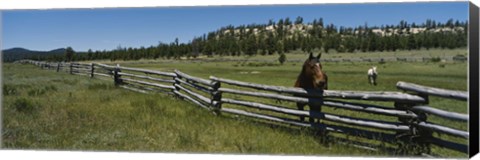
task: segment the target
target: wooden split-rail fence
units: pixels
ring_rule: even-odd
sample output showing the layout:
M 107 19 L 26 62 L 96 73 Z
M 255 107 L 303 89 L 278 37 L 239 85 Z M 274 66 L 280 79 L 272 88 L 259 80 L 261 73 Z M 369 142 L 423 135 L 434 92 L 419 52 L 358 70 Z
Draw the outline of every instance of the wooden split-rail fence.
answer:
M 395 152 L 401 151 L 402 147 L 409 146 L 422 147 L 421 153 L 413 154 L 429 154 L 431 145 L 434 145 L 459 152 L 468 153 L 468 145 L 464 143 L 469 137 L 469 132 L 460 129 L 456 126 L 438 124 L 428 121 L 428 117 L 433 115 L 447 121 L 458 121 L 466 126 L 470 116 L 465 114 L 446 111 L 429 106 L 429 97 L 433 96 L 442 98 L 453 99 L 452 101 L 467 101 L 469 97 L 467 92 L 442 89 L 404 82 L 398 82 L 396 87 L 404 92 L 368 91 L 308 90 L 298 88 L 268 85 L 245 82 L 211 76 L 207 79 L 192 76 L 177 70 L 169 72 L 127 67 L 97 63 L 55 63 L 27 60 L 21 60 L 20 63 L 29 63 L 48 69 L 79 75 L 112 79 L 117 86 L 144 93 L 160 92 L 174 95 L 197 105 L 216 114 L 225 113 L 255 118 L 262 122 L 288 126 L 308 127 L 318 129 L 323 134 L 330 133 L 365 138 L 369 141 L 377 141 L 382 143 L 380 147 L 366 143 L 349 141 L 345 142 L 366 149 L 378 150 L 389 147 L 383 143 L 397 144 L 397 149 L 393 148 Z M 299 103 L 322 106 L 322 111 L 299 110 L 291 103 Z M 299 117 L 316 118 L 318 122 L 300 121 Z M 336 114 L 344 110 L 348 110 L 354 113 L 349 116 Z M 378 117 L 390 117 L 390 121 L 385 120 L 386 118 L 379 119 Z M 325 107 L 335 109 L 331 111 L 324 109 Z M 452 106 L 453 107 L 468 107 L 466 106 Z

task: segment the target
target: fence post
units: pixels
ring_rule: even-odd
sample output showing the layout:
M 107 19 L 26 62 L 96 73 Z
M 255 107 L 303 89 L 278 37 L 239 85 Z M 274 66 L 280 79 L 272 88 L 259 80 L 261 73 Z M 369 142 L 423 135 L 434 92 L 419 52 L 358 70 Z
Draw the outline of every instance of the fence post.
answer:
M 427 154 L 431 152 L 429 143 L 427 142 L 430 137 L 432 137 L 432 131 L 421 129 L 415 126 L 414 124 L 420 122 L 425 122 L 427 119 L 427 115 L 422 112 L 414 112 L 409 109 L 419 104 L 395 102 L 394 108 L 400 110 L 404 110 L 415 113 L 419 117 L 415 118 L 403 118 L 399 117 L 398 120 L 402 123 L 409 126 L 410 131 L 404 132 L 397 132 L 397 140 L 399 140 L 399 151 L 408 154 L 414 154 L 419 155 L 426 152 Z M 429 98 L 423 97 L 427 100 Z
M 61 63 L 59 62 L 58 61 L 57 66 L 56 72 L 59 72 L 60 67 Z
M 217 81 L 212 81 L 212 85 L 213 91 L 210 93 L 212 93 L 211 102 L 212 109 L 215 115 L 220 115 L 221 111 L 220 113 L 222 102 L 221 104 L 222 94 L 220 91 L 217 90 L 221 87 L 221 83 Z
M 70 62 L 70 74 L 73 74 L 73 62 Z
M 175 75 L 174 80 L 175 80 L 174 85 L 173 83 L 175 89 L 173 90 L 179 92 L 180 92 L 180 88 L 176 87 L 176 85 L 180 85 L 181 83 L 181 82 L 177 80 L 180 80 L 182 78 L 179 74 L 175 73 L 176 77 Z M 180 97 L 179 95 L 178 97 Z
M 115 86 L 117 86 L 121 84 L 122 82 L 123 81 L 119 78 L 121 77 L 118 73 L 122 71 L 119 69 L 120 65 L 118 63 L 117 65 L 114 69 L 114 82 Z
M 417 127 L 414 127 L 415 133 L 414 131 L 414 136 L 412 140 L 413 141 L 421 147 L 421 151 L 427 152 L 428 155 L 431 151 L 430 142 L 429 144 L 428 139 L 431 139 L 433 136 L 433 131 L 430 130 Z M 414 123 L 422 122 L 426 122 L 428 117 L 427 118 L 427 114 L 423 112 L 421 112 L 411 111 L 413 112 L 420 118 L 416 119 L 416 122 Z M 421 104 L 429 104 L 429 95 L 427 94 L 416 94 L 419 96 L 425 99 L 425 103 Z M 412 107 L 415 105 L 412 105 L 408 107 Z
M 90 77 L 93 78 L 94 76 L 94 63 L 91 63 L 91 73 Z

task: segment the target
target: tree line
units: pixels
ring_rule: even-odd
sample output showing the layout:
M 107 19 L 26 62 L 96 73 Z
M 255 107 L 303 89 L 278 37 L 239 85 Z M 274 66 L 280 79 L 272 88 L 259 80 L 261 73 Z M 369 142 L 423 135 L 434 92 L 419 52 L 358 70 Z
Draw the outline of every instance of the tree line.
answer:
M 178 37 L 171 43 L 161 42 L 155 46 L 135 48 L 118 46 L 116 49 L 99 51 L 75 52 L 70 46 L 66 49 L 65 54 L 45 57 L 32 57 L 33 59 L 57 61 L 68 61 L 91 60 L 108 59 L 113 61 L 118 60 L 161 59 L 177 59 L 181 57 L 194 58 L 201 55 L 212 56 L 216 55 L 225 56 L 258 55 L 267 55 L 287 53 L 296 50 L 307 52 L 315 51 L 327 53 L 332 51 L 353 53 L 360 52 L 409 50 L 439 48 L 446 49 L 462 48 L 467 46 L 467 37 L 468 23 L 451 19 L 444 23 L 434 21 L 429 19 L 421 24 L 409 23 L 405 21 L 401 21 L 396 25 L 369 26 L 366 24 L 355 27 L 338 27 L 332 24 L 324 24 L 322 17 L 305 24 L 302 17 L 297 17 L 294 21 L 287 17 L 275 21 L 271 20 L 264 24 L 254 24 L 235 26 L 229 25 L 208 33 L 195 37 L 187 43 L 179 43 Z

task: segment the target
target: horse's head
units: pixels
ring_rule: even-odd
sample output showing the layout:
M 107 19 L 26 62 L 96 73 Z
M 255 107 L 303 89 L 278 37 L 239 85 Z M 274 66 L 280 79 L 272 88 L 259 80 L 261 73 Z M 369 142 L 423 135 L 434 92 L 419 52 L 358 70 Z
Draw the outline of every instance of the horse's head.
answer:
M 320 64 L 321 53 L 319 53 L 315 58 L 311 52 L 309 56 L 309 57 L 304 63 L 301 75 L 299 76 L 304 76 L 308 79 L 311 79 L 306 83 L 314 83 L 311 85 L 302 85 L 305 86 L 311 86 L 315 88 L 327 89 L 327 76 L 324 71 L 323 73 L 321 62 Z
M 308 73 L 313 73 L 315 69 L 316 70 L 321 70 L 322 68 L 321 64 L 320 63 L 321 53 L 315 57 L 314 58 L 313 53 L 310 53 L 309 58 L 304 62 L 303 67 L 304 71 L 306 71 Z

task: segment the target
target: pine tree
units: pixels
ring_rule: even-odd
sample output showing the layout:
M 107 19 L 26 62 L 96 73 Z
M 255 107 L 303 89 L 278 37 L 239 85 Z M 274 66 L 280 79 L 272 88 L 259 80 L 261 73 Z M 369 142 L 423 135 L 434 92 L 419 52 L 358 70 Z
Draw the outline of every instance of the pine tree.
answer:
M 90 48 L 87 52 L 87 60 L 93 60 L 93 52 Z
M 283 54 L 280 54 L 279 59 L 278 59 L 281 65 L 283 65 L 286 60 L 286 56 L 285 53 L 281 53 Z
M 299 16 L 298 16 L 295 21 L 295 23 L 296 25 L 304 23 L 303 22 L 303 18 Z
M 66 62 L 70 62 L 74 60 L 74 56 L 75 52 L 71 47 L 67 47 L 65 51 L 65 60 Z

